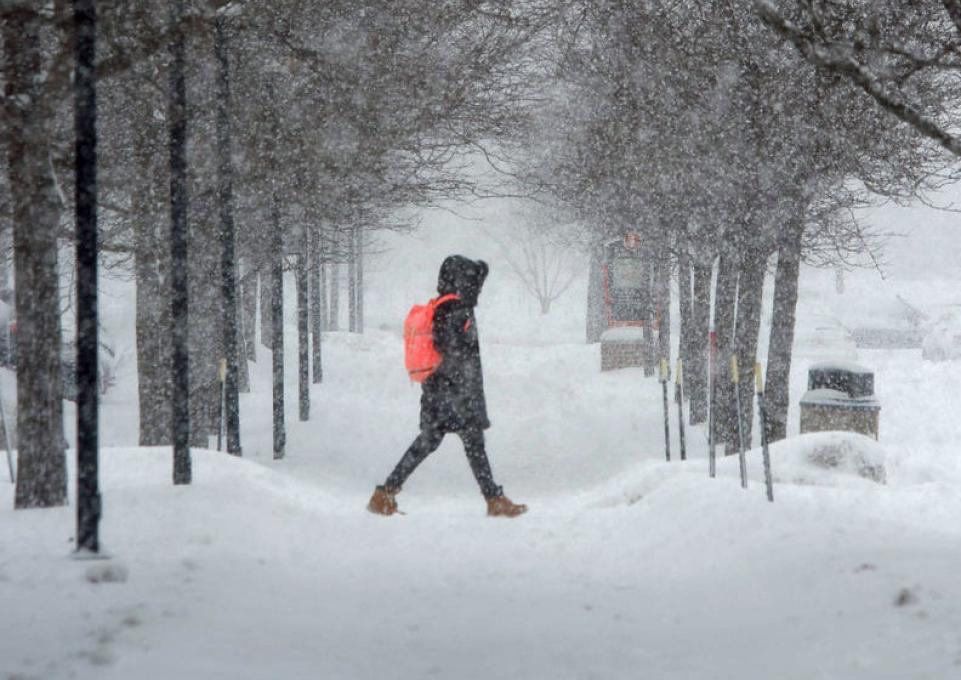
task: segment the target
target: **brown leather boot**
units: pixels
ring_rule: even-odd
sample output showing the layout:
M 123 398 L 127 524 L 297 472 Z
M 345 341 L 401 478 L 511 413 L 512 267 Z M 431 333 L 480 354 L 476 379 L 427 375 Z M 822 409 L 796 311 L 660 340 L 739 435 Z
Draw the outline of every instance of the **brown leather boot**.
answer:
M 371 513 L 388 516 L 399 512 L 395 496 L 401 490 L 379 486 L 375 490 L 368 504 L 367 508 Z
M 528 509 L 526 505 L 513 503 L 510 499 L 502 495 L 487 500 L 488 511 L 487 514 L 492 517 L 515 517 L 525 513 Z

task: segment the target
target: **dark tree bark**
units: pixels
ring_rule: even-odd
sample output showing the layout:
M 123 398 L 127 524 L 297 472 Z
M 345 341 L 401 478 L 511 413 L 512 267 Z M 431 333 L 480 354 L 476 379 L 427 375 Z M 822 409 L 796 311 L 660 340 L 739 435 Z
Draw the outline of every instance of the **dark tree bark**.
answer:
M 77 383 L 77 524 L 76 549 L 99 553 L 99 533 L 100 505 L 98 459 L 99 446 L 98 433 L 99 399 L 98 379 L 97 230 L 97 109 L 95 81 L 96 7 L 94 0 L 74 0 L 75 100 L 75 187 L 77 279 L 77 355 L 76 359 Z
M 708 415 L 708 388 L 710 315 L 712 264 L 695 263 L 693 267 L 692 318 L 692 349 L 689 361 L 690 365 L 686 371 L 689 377 L 690 403 L 690 423 L 694 425 L 706 422 Z
M 311 319 L 313 383 L 321 383 L 323 379 L 322 356 L 322 335 L 324 320 L 324 300 L 325 292 L 323 287 L 321 259 L 320 236 L 318 229 L 312 229 L 311 233 L 310 254 L 310 313 Z
M 188 231 L 187 221 L 188 207 L 186 150 L 187 132 L 186 92 L 184 69 L 184 37 L 181 21 L 184 11 L 184 0 L 175 0 L 171 5 L 170 27 L 174 35 L 170 74 L 169 129 L 171 207 L 171 279 L 172 337 L 172 409 L 174 452 L 173 480 L 175 484 L 187 484 L 191 482 L 190 435 L 190 383 L 188 341 Z
M 309 389 L 310 379 L 308 292 L 308 260 L 309 230 L 305 226 L 297 254 L 296 277 L 296 286 L 298 329 L 298 392 L 299 418 L 301 422 L 309 420 L 310 406 L 310 396 Z
M 216 124 L 218 167 L 218 204 L 220 216 L 222 322 L 224 353 L 226 363 L 223 404 L 227 452 L 233 455 L 241 455 L 239 400 L 239 360 L 237 348 L 237 312 L 238 308 L 237 283 L 237 264 L 235 254 L 235 231 L 233 213 L 233 171 L 231 153 L 231 131 L 229 115 L 230 99 L 230 80 L 224 16 L 221 12 L 215 16 L 215 52 L 218 65 L 218 88 Z
M 17 324 L 18 473 L 15 494 L 16 508 L 61 506 L 67 502 L 67 478 L 64 446 L 60 357 L 61 336 L 57 246 L 60 208 L 49 158 L 54 116 L 42 75 L 45 66 L 41 34 L 46 30 L 48 21 L 34 6 L 22 5 L 6 12 L 0 26 L 3 33 L 5 96 L 2 132 L 5 136 L 12 203 Z
M 767 415 L 769 441 L 777 441 L 787 437 L 790 377 L 798 295 L 803 227 L 803 221 L 796 219 L 789 223 L 781 236 L 775 279 L 773 311 L 769 341 L 768 358 L 765 385 L 765 404 Z
M 714 400 L 714 445 L 724 445 L 726 454 L 735 453 L 738 440 L 734 386 L 730 370 L 730 358 L 734 350 L 734 336 L 736 319 L 737 279 L 738 269 L 735 256 L 725 251 L 719 259 L 717 280 L 715 286 L 714 326 L 716 335 L 718 364 L 715 377 Z
M 272 362 L 273 435 L 273 458 L 282 459 L 285 454 L 284 383 L 283 290 L 283 237 L 280 216 L 280 197 L 275 193 L 272 198 L 272 229 L 270 302 Z
M 169 303 L 169 222 L 161 216 L 167 200 L 162 187 L 167 180 L 162 174 L 163 157 L 153 145 L 163 138 L 163 125 L 152 115 L 157 102 L 142 92 L 135 94 L 132 85 L 127 91 L 136 103 L 133 148 L 136 172 L 132 179 L 131 202 L 133 208 L 134 254 L 136 285 L 136 333 L 139 416 L 139 445 L 144 446 L 168 446 L 172 444 L 171 395 L 171 307 Z
M 760 325 L 764 278 L 766 267 L 767 252 L 762 248 L 752 247 L 747 250 L 741 260 L 738 288 L 737 316 L 734 349 L 738 357 L 740 402 L 742 407 L 742 420 L 745 444 L 748 449 L 751 445 L 755 387 L 754 378 L 754 370 Z

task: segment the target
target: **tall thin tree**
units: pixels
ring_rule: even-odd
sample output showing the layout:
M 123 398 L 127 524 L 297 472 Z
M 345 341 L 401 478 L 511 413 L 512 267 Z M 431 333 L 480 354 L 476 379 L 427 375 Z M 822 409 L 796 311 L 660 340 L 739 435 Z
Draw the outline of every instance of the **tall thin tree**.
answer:
M 188 321 L 188 235 L 187 220 L 188 208 L 186 147 L 187 135 L 187 118 L 184 64 L 185 38 L 182 24 L 185 0 L 174 0 L 170 6 L 170 22 L 172 33 L 169 104 L 169 134 L 171 213 L 171 292 L 172 314 L 172 408 L 174 455 L 173 484 L 187 484 L 191 483 L 189 384 Z
M 97 260 L 97 109 L 95 79 L 96 25 L 97 18 L 95 0 L 73 0 L 75 75 L 75 189 L 77 284 L 77 339 L 76 376 L 78 392 L 77 401 L 77 521 L 76 550 L 99 553 L 100 495 L 98 485 L 98 331 Z
M 219 168 L 218 196 L 221 234 L 221 284 L 223 311 L 223 337 L 226 372 L 224 384 L 224 412 L 227 453 L 240 456 L 242 452 L 240 433 L 239 388 L 237 264 L 235 253 L 235 229 L 233 213 L 233 172 L 231 152 L 230 99 L 230 80 L 227 44 L 225 11 L 220 10 L 215 17 L 215 49 L 218 66 L 218 91 L 216 124 L 218 164 Z

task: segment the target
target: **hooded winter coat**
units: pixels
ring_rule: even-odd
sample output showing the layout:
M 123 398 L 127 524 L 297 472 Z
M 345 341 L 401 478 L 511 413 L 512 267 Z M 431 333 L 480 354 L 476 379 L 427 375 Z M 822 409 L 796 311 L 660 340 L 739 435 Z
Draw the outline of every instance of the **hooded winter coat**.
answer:
M 423 384 L 421 403 L 421 429 L 443 432 L 459 432 L 471 429 L 487 429 L 490 425 L 487 414 L 477 328 L 474 311 L 481 290 L 488 273 L 488 265 L 482 261 L 474 261 L 459 255 L 447 257 L 441 267 L 438 280 L 438 293 L 442 295 L 455 294 L 458 298 L 443 303 L 435 310 L 433 326 L 433 339 L 435 347 L 443 358 L 440 366 Z

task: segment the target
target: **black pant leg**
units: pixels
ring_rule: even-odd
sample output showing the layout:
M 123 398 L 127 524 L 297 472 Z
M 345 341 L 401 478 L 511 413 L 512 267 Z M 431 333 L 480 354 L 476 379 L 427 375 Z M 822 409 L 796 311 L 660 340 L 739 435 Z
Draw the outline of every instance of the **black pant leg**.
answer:
M 488 499 L 503 495 L 502 489 L 494 481 L 492 472 L 485 448 L 485 442 L 483 430 L 479 429 L 467 429 L 458 433 L 464 444 L 466 454 L 472 470 L 484 497 Z
M 444 434 L 436 430 L 423 430 L 410 446 L 383 485 L 388 488 L 400 489 L 406 480 L 423 460 L 438 448 L 443 440 Z

